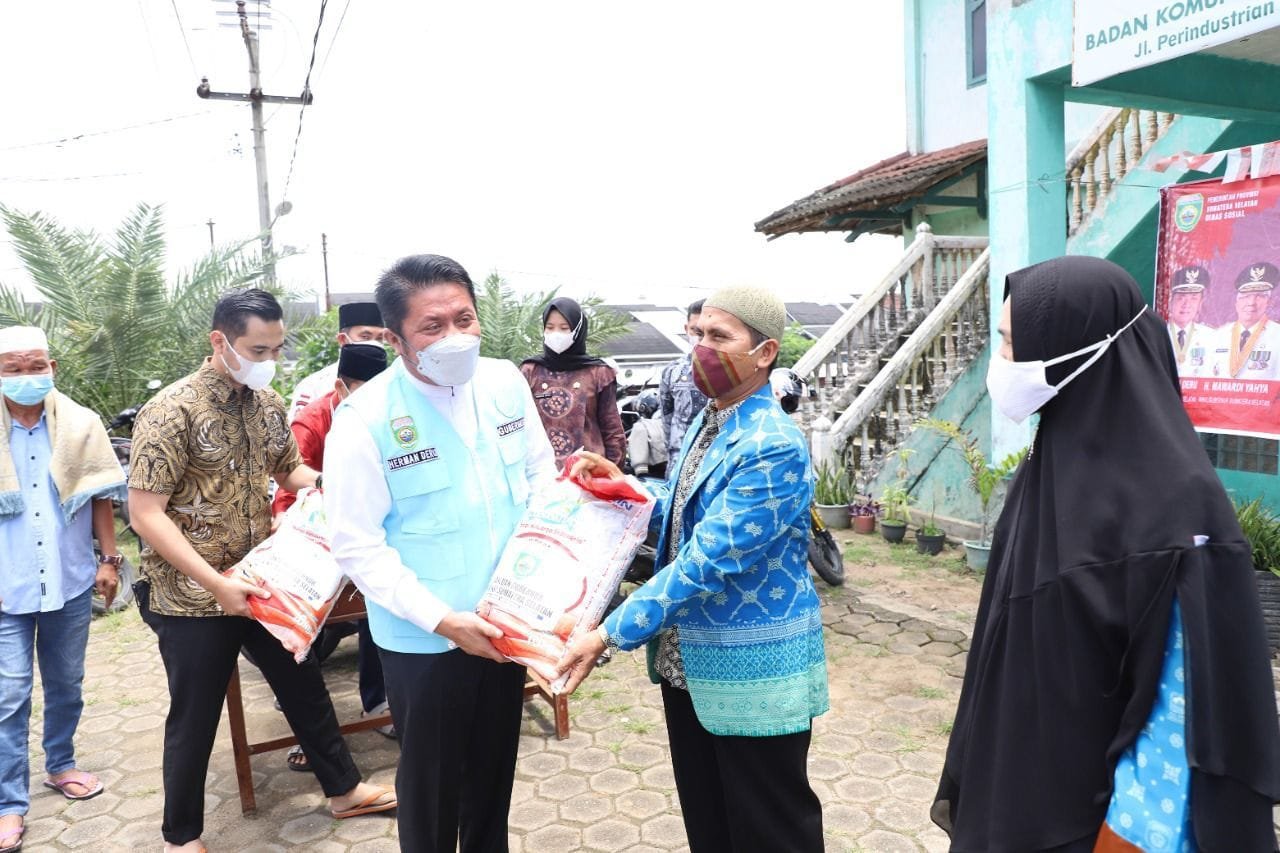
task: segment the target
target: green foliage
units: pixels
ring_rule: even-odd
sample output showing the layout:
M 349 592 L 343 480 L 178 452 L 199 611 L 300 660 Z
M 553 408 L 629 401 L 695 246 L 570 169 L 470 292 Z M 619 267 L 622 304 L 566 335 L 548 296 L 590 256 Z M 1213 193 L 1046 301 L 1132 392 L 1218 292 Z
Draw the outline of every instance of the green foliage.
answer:
M 880 502 L 883 509 L 883 523 L 909 524 L 911 520 L 910 505 L 915 501 L 908 490 L 909 468 L 909 460 L 914 450 L 907 448 L 900 448 L 895 453 L 898 459 L 897 478 L 894 483 L 883 489 L 880 498 Z
M 278 372 L 272 387 L 288 401 L 299 381 L 337 361 L 340 352 L 336 337 L 338 330 L 338 308 L 335 307 L 311 320 L 295 332 L 291 330 L 293 348 L 296 354 L 296 359 L 289 373 Z
M 961 453 L 970 473 L 968 483 L 978 495 L 983 515 L 982 522 L 981 542 L 988 545 L 989 506 L 998 486 L 1015 471 L 1026 454 L 1026 448 L 1007 455 L 992 467 L 973 434 L 954 422 L 936 418 L 924 418 L 917 421 L 915 426 L 933 431 L 952 441 Z
M 226 290 L 247 285 L 264 286 L 262 261 L 246 249 L 250 242 L 215 249 L 167 284 L 164 277 L 165 245 L 161 208 L 140 203 L 106 241 L 94 233 L 69 229 L 42 213 L 26 213 L 0 206 L 0 213 L 17 253 L 38 291 L 42 306 L 28 305 L 17 287 L 0 284 L 0 325 L 31 324 L 42 326 L 49 338 L 52 357 L 58 361 L 57 386 L 71 397 L 106 418 L 145 399 L 147 382 L 156 378 L 165 385 L 194 370 L 209 350 L 208 335 L 213 303 Z
M 481 355 L 488 357 L 506 359 L 518 365 L 526 358 L 541 353 L 543 332 L 542 313 L 548 303 L 558 296 L 558 288 L 530 294 L 517 294 L 497 272 L 491 272 L 477 290 L 477 311 L 482 326 Z M 589 320 L 588 351 L 597 355 L 602 344 L 624 333 L 630 321 L 627 317 L 600 308 L 602 301 L 598 296 L 578 300 Z
M 1280 517 L 1264 504 L 1260 497 L 1248 502 L 1238 501 L 1234 502 L 1237 518 L 1245 538 L 1251 543 L 1253 563 L 1257 571 L 1271 571 L 1280 577 Z
M 828 460 L 819 464 L 815 471 L 816 477 L 814 494 L 816 503 L 830 506 L 846 506 L 852 503 L 856 495 L 856 490 L 847 467 L 839 461 Z
M 798 323 L 794 323 L 785 330 L 781 341 L 776 367 L 787 368 L 793 367 L 800 358 L 817 342 L 813 339 L 802 335 L 802 328 Z

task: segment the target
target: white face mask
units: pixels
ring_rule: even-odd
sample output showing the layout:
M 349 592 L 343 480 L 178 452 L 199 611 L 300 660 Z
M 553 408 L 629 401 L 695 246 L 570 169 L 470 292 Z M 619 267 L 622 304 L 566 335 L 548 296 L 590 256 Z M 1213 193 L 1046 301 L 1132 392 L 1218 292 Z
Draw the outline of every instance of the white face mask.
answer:
M 574 333 L 569 331 L 552 331 L 544 333 L 544 342 L 548 349 L 558 354 L 562 353 L 572 346 L 574 339 Z
M 232 368 L 223 357 L 219 356 L 233 379 L 254 391 L 261 390 L 267 387 L 274 378 L 276 369 L 276 361 L 272 360 L 257 362 L 250 361 L 233 348 L 228 340 L 225 345 L 237 356 L 241 366 L 237 369 Z
M 446 386 L 458 386 L 470 381 L 475 373 L 480 355 L 480 337 L 475 335 L 460 333 L 445 337 L 423 350 L 416 353 L 418 371 L 437 385 Z
M 1071 381 L 1100 359 L 1115 340 L 1135 323 L 1145 310 L 1145 306 L 1124 327 L 1103 340 L 1076 351 L 1047 360 L 1017 362 L 1006 359 L 997 351 L 991 355 L 986 383 L 993 403 L 1007 418 L 1019 423 L 1040 409 Z M 1048 384 L 1045 370 L 1050 366 L 1091 353 L 1095 353 L 1057 385 Z

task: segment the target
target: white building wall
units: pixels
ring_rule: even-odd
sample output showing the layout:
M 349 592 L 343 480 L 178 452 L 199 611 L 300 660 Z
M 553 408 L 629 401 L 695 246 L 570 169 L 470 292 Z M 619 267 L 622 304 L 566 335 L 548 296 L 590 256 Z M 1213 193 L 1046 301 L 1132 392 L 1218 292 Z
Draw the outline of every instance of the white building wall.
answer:
M 987 84 L 968 85 L 965 27 L 966 0 L 906 0 L 904 7 L 907 18 L 905 29 L 906 40 L 908 144 L 913 153 L 936 151 L 988 136 Z M 1094 125 L 1104 108 L 1092 105 L 1067 103 L 1065 119 L 1066 146 L 1069 151 Z
M 914 48 L 920 107 L 919 132 L 911 147 L 913 151 L 926 152 L 939 150 L 987 136 L 987 99 L 985 83 L 969 87 L 966 74 L 965 0 L 915 0 L 906 4 L 907 13 L 916 15 L 915 29 L 917 36 Z M 908 21 L 907 31 L 914 29 Z M 914 97 L 909 91 L 909 104 Z

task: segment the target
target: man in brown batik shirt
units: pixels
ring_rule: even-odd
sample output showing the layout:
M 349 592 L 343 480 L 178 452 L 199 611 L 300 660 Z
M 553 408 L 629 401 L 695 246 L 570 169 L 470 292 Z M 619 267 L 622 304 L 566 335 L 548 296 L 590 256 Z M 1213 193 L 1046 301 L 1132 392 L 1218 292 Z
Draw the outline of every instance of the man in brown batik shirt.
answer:
M 314 657 L 299 664 L 265 628 L 248 617 L 247 598 L 265 591 L 222 574 L 271 533 L 268 478 L 293 491 L 321 483 L 316 471 L 304 465 L 285 419 L 284 402 L 269 386 L 284 339 L 282 311 L 274 296 L 262 290 L 250 289 L 226 293 L 215 306 L 210 340 L 214 353 L 196 372 L 163 390 L 141 410 L 134 426 L 128 502 L 134 527 L 146 542 L 137 597 L 142 618 L 157 635 L 170 693 L 163 754 L 164 811 L 162 829 L 166 850 L 202 850 L 204 790 L 210 756 L 230 675 L 242 648 L 251 655 L 275 693 L 337 818 L 393 809 L 396 803 L 394 791 L 362 782 L 340 733 L 333 706 Z

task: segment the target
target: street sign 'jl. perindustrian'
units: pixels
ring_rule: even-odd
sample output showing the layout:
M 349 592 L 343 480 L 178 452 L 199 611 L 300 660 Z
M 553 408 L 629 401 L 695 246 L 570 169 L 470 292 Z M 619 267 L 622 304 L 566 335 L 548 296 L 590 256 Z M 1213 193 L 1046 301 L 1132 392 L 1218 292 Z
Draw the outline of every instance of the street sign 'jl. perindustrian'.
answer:
M 1272 0 L 1075 0 L 1072 81 L 1074 86 L 1083 86 L 1114 75 L 1243 38 L 1280 25 L 1280 4 Z

